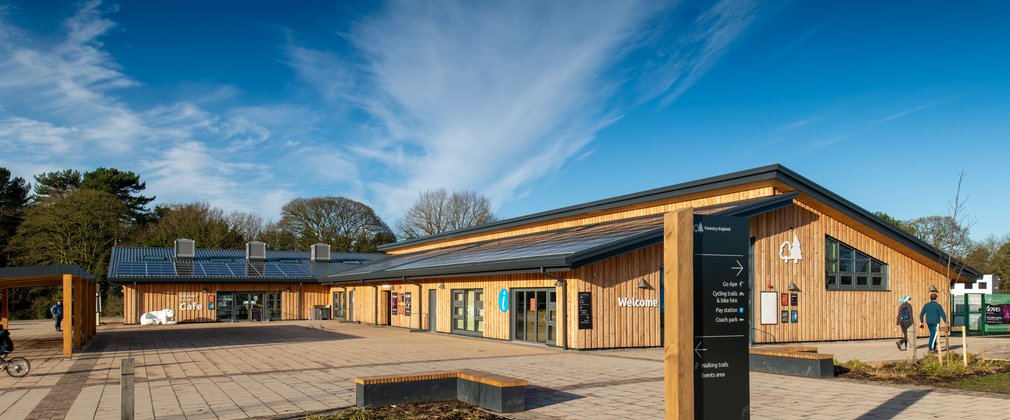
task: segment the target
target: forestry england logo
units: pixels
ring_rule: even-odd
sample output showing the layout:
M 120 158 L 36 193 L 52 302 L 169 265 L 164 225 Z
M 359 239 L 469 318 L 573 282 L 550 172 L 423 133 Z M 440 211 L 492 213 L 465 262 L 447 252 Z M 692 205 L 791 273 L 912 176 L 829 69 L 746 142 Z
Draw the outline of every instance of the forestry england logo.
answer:
M 781 245 L 779 251 L 779 255 L 782 260 L 787 263 L 791 260 L 796 264 L 802 257 L 801 246 L 797 235 L 795 233 L 792 241 L 784 241 Z
M 700 222 L 696 224 L 695 227 L 694 231 L 697 233 L 703 233 L 704 231 L 704 227 L 702 223 Z

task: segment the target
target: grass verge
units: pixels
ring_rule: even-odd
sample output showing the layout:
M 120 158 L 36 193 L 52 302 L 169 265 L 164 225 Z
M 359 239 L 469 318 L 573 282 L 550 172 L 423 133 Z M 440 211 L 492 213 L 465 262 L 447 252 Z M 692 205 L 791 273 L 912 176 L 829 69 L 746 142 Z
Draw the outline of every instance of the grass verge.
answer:
M 945 355 L 944 364 L 940 363 L 938 357 L 931 355 L 914 363 L 905 361 L 899 362 L 869 363 L 855 360 L 835 365 L 836 376 L 849 378 L 879 381 L 893 383 L 937 386 L 975 391 L 1002 393 L 1010 393 L 1010 362 L 980 359 L 970 353 L 968 367 L 963 365 L 962 356 L 955 353 Z

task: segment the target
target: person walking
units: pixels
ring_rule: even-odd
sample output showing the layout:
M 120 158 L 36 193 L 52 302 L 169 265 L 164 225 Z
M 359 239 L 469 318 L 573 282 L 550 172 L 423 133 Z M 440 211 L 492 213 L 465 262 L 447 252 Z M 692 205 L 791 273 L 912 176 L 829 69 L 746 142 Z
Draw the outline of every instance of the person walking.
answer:
M 61 324 L 63 317 L 63 308 L 62 301 L 63 300 L 59 299 L 56 304 L 51 307 L 50 311 L 53 317 L 54 321 L 55 328 L 57 332 L 62 332 Z
M 914 310 L 910 302 L 910 295 L 906 295 L 898 300 L 899 306 L 896 322 L 896 326 L 900 329 L 901 337 L 896 343 L 899 350 L 907 350 L 908 340 L 908 329 L 914 322 Z
M 923 327 L 923 321 L 928 327 L 930 332 L 929 351 L 936 352 L 936 333 L 938 325 L 941 321 L 946 323 L 947 319 L 945 313 L 941 305 L 936 302 L 937 294 L 930 294 L 930 302 L 925 304 L 919 314 L 920 322 L 920 328 Z

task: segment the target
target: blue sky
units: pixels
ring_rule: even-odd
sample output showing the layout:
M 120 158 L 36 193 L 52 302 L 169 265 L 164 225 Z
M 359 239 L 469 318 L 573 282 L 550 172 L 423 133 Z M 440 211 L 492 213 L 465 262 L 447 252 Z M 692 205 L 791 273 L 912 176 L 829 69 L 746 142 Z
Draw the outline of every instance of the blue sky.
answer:
M 1009 234 L 1010 175 L 1010 4 L 1003 2 L 769 2 L 739 1 L 656 3 L 643 1 L 539 2 L 300 2 L 295 6 L 258 2 L 157 1 L 60 3 L 0 0 L 0 165 L 25 178 L 47 170 L 109 166 L 138 172 L 160 203 L 202 201 L 275 219 L 282 204 L 297 196 L 342 195 L 366 202 L 392 225 L 422 190 L 442 187 L 475 189 L 492 198 L 500 217 L 510 217 L 774 163 L 783 164 L 865 208 L 904 219 L 945 213 L 955 190 L 958 170 L 967 170 L 964 186 L 975 238 Z

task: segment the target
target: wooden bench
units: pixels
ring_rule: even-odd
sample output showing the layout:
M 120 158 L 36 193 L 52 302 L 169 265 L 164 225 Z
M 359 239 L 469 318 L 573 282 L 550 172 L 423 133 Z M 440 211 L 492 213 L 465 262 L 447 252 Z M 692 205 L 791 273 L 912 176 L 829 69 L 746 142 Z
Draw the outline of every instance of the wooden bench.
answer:
M 529 383 L 525 380 L 469 369 L 398 375 L 387 375 L 355 378 L 356 388 L 356 403 L 358 407 L 379 406 L 420 402 L 458 400 L 497 412 L 513 412 L 525 410 L 525 388 Z
M 787 346 L 785 347 L 773 347 L 751 348 L 749 356 L 750 370 L 758 372 L 817 378 L 829 378 L 834 377 L 833 355 L 817 353 L 817 347 L 801 346 Z

